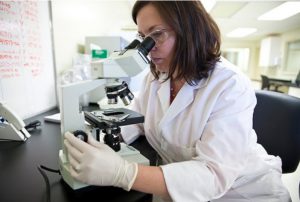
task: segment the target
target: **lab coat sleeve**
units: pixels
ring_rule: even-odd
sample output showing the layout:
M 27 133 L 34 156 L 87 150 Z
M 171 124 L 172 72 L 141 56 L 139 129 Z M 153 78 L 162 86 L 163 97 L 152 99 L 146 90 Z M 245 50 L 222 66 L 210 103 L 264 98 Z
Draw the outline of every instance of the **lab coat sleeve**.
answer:
M 130 125 L 124 126 L 122 128 L 122 137 L 124 141 L 126 144 L 130 144 L 136 140 L 140 135 L 144 134 L 144 132 L 142 124 L 134 124 Z M 134 111 L 139 112 L 138 101 L 139 100 L 135 99 L 130 108 L 130 109 Z
M 255 94 L 249 83 L 239 76 L 234 75 L 220 86 L 216 87 L 211 94 L 215 94 L 213 99 L 207 101 L 215 102 L 214 106 L 211 111 L 209 118 L 202 133 L 201 138 L 197 141 L 195 146 L 196 152 L 196 156 L 192 159 L 188 161 L 173 163 L 161 166 L 169 193 L 173 201 L 209 201 L 223 196 L 230 188 L 241 173 L 244 168 L 246 161 L 245 155 L 250 149 L 250 137 L 252 134 L 252 122 L 253 112 L 256 102 Z

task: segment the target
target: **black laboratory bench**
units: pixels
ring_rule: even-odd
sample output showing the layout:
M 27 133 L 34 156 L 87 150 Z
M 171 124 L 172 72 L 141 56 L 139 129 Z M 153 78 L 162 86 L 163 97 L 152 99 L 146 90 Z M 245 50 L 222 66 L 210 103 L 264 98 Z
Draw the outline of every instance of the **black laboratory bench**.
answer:
M 47 202 L 46 184 L 42 176 L 37 167 L 41 165 L 54 169 L 59 169 L 58 158 L 59 151 L 61 148 L 61 144 L 60 124 L 48 122 L 44 122 L 44 116 L 53 114 L 59 111 L 55 109 L 26 120 L 25 125 L 35 120 L 41 121 L 41 125 L 35 130 L 30 131 L 31 137 L 25 142 L 7 142 L 0 141 L 0 202 Z M 100 187 L 92 186 L 77 190 L 73 190 L 64 182 L 59 174 L 51 172 L 45 171 L 48 177 L 50 184 L 50 194 L 52 202 L 62 202 L 69 201 L 75 202 L 79 201 L 90 202 L 90 201 L 129 202 L 152 202 L 152 195 L 134 191 L 126 191 L 120 188 L 110 187 Z M 150 159 L 150 164 L 154 165 L 155 153 L 145 138 L 141 137 L 131 145 L 137 148 L 146 158 Z

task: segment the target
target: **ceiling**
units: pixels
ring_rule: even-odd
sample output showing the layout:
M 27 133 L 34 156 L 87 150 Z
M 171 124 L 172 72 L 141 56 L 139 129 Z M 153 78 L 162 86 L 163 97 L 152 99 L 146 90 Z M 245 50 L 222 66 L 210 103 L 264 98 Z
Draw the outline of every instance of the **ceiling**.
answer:
M 241 0 L 216 0 L 216 3 L 210 12 L 212 16 L 216 21 L 220 28 L 222 35 L 225 40 L 230 40 L 231 38 L 226 37 L 226 34 L 235 29 L 239 27 L 247 27 L 256 28 L 258 31 L 244 38 L 238 38 L 241 40 L 259 40 L 269 35 L 281 34 L 282 33 L 298 29 L 300 28 L 300 13 L 281 21 L 258 21 L 257 19 L 260 15 L 287 1 L 277 0 L 269 0 L 261 1 L 255 0 L 251 1 Z
M 268 11 L 285 2 L 292 1 L 300 1 L 300 0 L 244 0 L 201 0 L 204 4 L 208 3 L 208 7 L 210 7 L 214 4 L 211 2 L 216 2 L 209 12 L 215 20 L 220 28 L 223 40 L 229 41 L 230 40 L 249 40 L 254 41 L 260 40 L 265 37 L 271 35 L 275 35 L 290 31 L 295 30 L 300 28 L 300 13 L 281 21 L 258 21 L 257 18 L 261 15 Z M 258 30 L 252 34 L 242 38 L 232 38 L 226 37 L 226 34 L 239 27 L 244 27 L 255 28 Z M 132 22 L 122 28 L 125 30 L 136 30 L 136 25 Z M 131 8 L 134 4 L 134 0 L 127 0 Z

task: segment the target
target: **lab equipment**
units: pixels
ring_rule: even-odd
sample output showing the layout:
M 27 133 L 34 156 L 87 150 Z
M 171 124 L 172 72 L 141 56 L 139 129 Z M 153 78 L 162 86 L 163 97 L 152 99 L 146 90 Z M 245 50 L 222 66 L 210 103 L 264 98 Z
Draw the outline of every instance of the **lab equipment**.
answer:
M 153 39 L 149 37 L 140 43 L 135 40 L 123 50 L 112 53 L 109 58 L 95 62 L 97 66 L 104 71 L 100 71 L 96 77 L 92 80 L 86 80 L 75 83 L 66 84 L 59 87 L 59 95 L 61 119 L 61 126 L 62 142 L 64 139 L 64 134 L 68 131 L 74 132 L 79 130 L 89 132 L 96 137 L 96 131 L 100 129 L 105 130 L 106 136 L 106 143 L 117 151 L 125 160 L 148 165 L 149 161 L 135 149 L 123 143 L 121 143 L 119 138 L 120 130 L 119 126 L 138 123 L 144 122 L 143 115 L 137 115 L 131 110 L 121 111 L 125 115 L 123 118 L 116 120 L 115 114 L 120 115 L 120 111 L 108 112 L 91 112 L 93 113 L 79 111 L 79 99 L 81 95 L 101 86 L 105 87 L 107 96 L 112 96 L 111 92 L 115 92 L 114 96 L 119 96 L 126 105 L 133 99 L 133 94 L 127 89 L 127 85 L 123 82 L 119 82 L 118 78 L 121 77 L 135 76 L 147 67 L 150 62 L 147 56 L 150 50 L 154 47 L 155 43 Z M 77 189 L 85 187 L 87 185 L 74 180 L 69 173 L 69 163 L 67 157 L 67 151 L 62 143 L 62 150 L 59 151 L 59 159 L 61 175 L 66 183 L 73 189 Z M 85 116 L 88 117 L 87 120 L 93 124 L 88 127 L 85 123 Z M 110 109 L 114 111 L 118 109 Z
M 73 132 L 74 136 L 85 142 L 87 142 L 88 138 L 88 136 L 86 132 L 81 130 L 77 130 Z
M 96 128 L 101 129 L 104 134 L 105 134 L 104 138 L 104 142 L 117 152 L 121 150 L 121 145 L 120 138 L 121 130 L 120 126 L 128 125 L 132 124 L 143 123 L 144 121 L 144 116 L 138 113 L 128 109 L 124 108 L 115 108 L 117 109 L 99 110 L 90 112 L 84 111 L 86 120 Z M 99 140 L 99 137 L 96 137 L 97 140 Z
M 25 141 L 31 136 L 25 128 L 25 124 L 23 121 L 7 104 L 0 102 L 0 140 L 8 140 Z
M 124 38 L 120 36 L 89 36 L 85 37 L 85 47 L 86 53 L 88 53 L 92 55 L 91 71 L 91 76 L 94 77 L 100 76 L 98 71 L 101 71 L 101 67 L 94 61 L 98 61 L 104 58 L 104 57 L 98 57 L 92 52 L 97 52 L 106 50 L 107 54 L 106 58 L 110 55 L 117 50 L 125 50 L 127 45 L 131 42 L 129 41 L 128 41 Z M 92 90 L 88 93 L 88 97 L 89 103 L 96 103 L 106 97 L 105 92 L 103 86 L 100 86 Z M 126 81 L 130 86 L 131 83 L 131 78 L 128 77 Z M 109 65 L 114 69 L 113 64 Z
M 117 104 L 118 100 L 118 98 L 119 96 L 125 105 L 126 105 L 130 104 L 131 100 L 135 97 L 134 96 L 129 89 L 127 84 L 124 80 L 122 83 L 118 83 L 107 86 L 105 89 L 108 100 L 108 104 Z

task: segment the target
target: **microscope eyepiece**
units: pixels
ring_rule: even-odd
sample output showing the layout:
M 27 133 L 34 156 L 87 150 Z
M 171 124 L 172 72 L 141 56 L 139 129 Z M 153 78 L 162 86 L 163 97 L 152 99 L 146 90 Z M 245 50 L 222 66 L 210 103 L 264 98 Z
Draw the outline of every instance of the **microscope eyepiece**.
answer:
M 140 52 L 141 52 L 146 56 L 148 55 L 151 50 L 154 46 L 155 45 L 155 41 L 150 37 L 146 37 L 138 46 L 139 47 L 137 47 Z
M 134 40 L 130 43 L 130 44 L 125 47 L 125 49 L 129 50 L 127 49 L 133 49 L 137 47 L 140 43 L 140 41 L 136 39 Z

